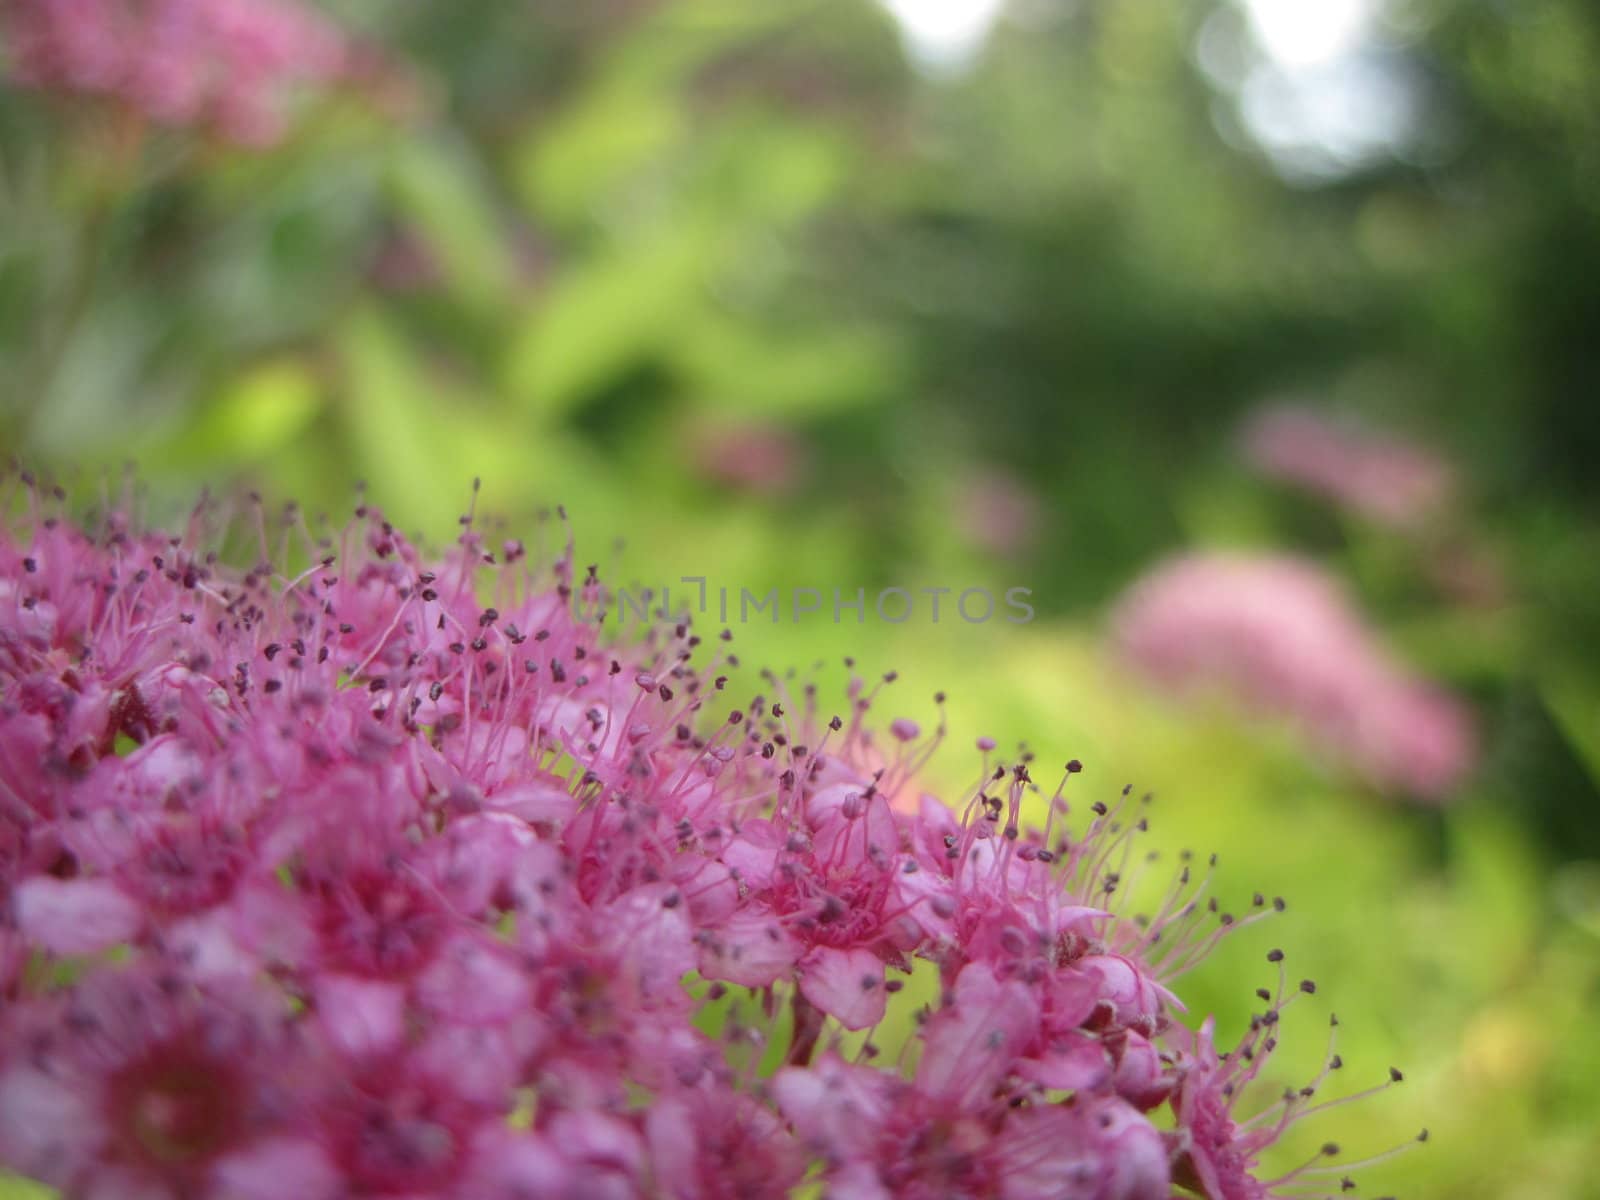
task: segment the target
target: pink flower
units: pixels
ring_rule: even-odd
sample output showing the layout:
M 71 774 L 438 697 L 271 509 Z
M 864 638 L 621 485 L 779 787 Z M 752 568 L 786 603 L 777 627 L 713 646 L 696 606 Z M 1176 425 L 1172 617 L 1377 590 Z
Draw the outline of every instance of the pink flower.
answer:
M 297 1177 L 316 1183 L 324 1167 L 302 1136 L 298 1115 L 307 1060 L 295 1029 L 267 992 L 248 987 L 205 992 L 152 964 L 150 968 L 93 973 L 64 994 L 28 1003 L 7 1016 L 8 1050 L 0 1076 L 0 1160 L 74 1195 L 144 1194 L 170 1195 L 216 1187 L 220 1175 L 247 1176 L 262 1145 L 278 1147 L 277 1164 L 294 1168 L 277 1185 L 292 1190 Z M 289 1156 L 281 1153 L 288 1146 L 302 1147 Z
M 700 1200 L 733 1200 L 752 1195 L 786 1195 L 806 1174 L 807 1157 L 779 1115 L 768 1106 L 718 1085 L 669 1092 L 653 1103 L 645 1119 L 645 1137 L 656 1180 L 665 1195 Z
M 992 469 L 976 475 L 964 482 L 957 493 L 954 508 L 957 527 L 965 539 L 979 550 L 1002 557 L 1012 557 L 1026 550 L 1037 537 L 1041 523 L 1040 500 L 1014 475 L 1001 469 Z
M 1183 867 L 1163 907 L 1143 923 L 1126 919 L 1121 868 L 1148 824 L 1128 794 L 1071 822 L 1063 775 L 1041 826 L 1027 821 L 1030 764 L 985 765 L 981 784 L 949 806 L 917 785 L 944 732 L 901 717 L 873 730 L 880 684 L 850 683 L 847 720 L 767 675 L 768 695 L 730 706 L 725 662 L 684 625 L 613 630 L 576 616 L 607 598 L 593 574 L 576 584 L 570 556 L 533 566 L 515 541 L 491 548 L 470 520 L 453 550 L 427 557 L 367 507 L 348 528 L 318 536 L 290 517 L 304 554 L 296 570 L 273 568 L 264 520 L 256 565 L 235 570 L 213 557 L 204 507 L 179 536 L 135 532 L 123 517 L 88 530 L 47 514 L 36 493 L 31 524 L 0 539 L 0 1164 L 79 1196 L 212 1200 L 365 1197 L 459 1200 L 785 1197 L 814 1170 L 834 1197 L 1167 1200 L 1173 1181 L 1215 1200 L 1255 1200 L 1274 1185 L 1256 1178 L 1257 1125 L 1234 1121 L 1222 1097 L 1233 1070 L 1178 1026 L 1175 983 L 1226 934 L 1272 915 L 1263 897 L 1239 920 L 1199 901 L 1208 884 Z M 937 1002 L 910 1014 L 905 977 L 922 961 L 941 985 Z M 883 1063 L 872 1031 L 885 1024 L 914 1029 L 901 1061 Z M 1171 1103 L 1177 1127 L 1159 1133 L 1148 1114 Z M 1416 747 L 1407 769 L 1437 770 Z
M 778 495 L 790 491 L 802 480 L 808 469 L 808 456 L 803 440 L 794 433 L 777 425 L 750 423 L 741 425 L 706 427 L 693 437 L 692 455 L 700 474 L 708 481 L 736 491 L 767 495 Z
M 1006 1058 L 1003 1024 L 991 1028 L 977 1015 L 945 1030 L 944 1063 L 957 1068 L 956 1050 L 976 1052 L 981 1065 L 972 1071 L 938 1072 L 940 1083 L 907 1085 L 879 1072 L 828 1059 L 809 1070 L 786 1068 L 775 1081 L 780 1107 L 802 1138 L 825 1157 L 830 1195 L 934 1200 L 947 1195 L 1007 1197 L 1011 1200 L 1168 1200 L 1169 1188 L 1168 1149 L 1160 1133 L 1137 1110 L 1114 1098 L 1082 1096 L 1067 1104 L 1013 1105 L 1009 1094 L 972 1088 L 993 1075 L 993 1063 Z
M 1414 678 L 1382 648 L 1336 580 L 1311 563 L 1288 557 L 1211 553 L 1186 556 L 1164 563 L 1135 584 L 1119 603 L 1112 620 L 1116 644 L 1123 656 L 1149 678 L 1192 694 L 1214 688 L 1230 695 L 1252 712 L 1287 715 L 1328 757 L 1345 763 L 1377 785 L 1436 802 L 1446 802 L 1475 765 L 1476 739 L 1465 706 L 1445 693 Z
M 0 15 L 9 48 L 12 80 L 24 86 L 112 101 L 160 125 L 208 127 L 230 140 L 249 145 L 271 144 L 284 136 L 291 101 L 302 91 L 326 88 L 354 78 L 366 68 L 361 54 L 338 28 L 310 8 L 288 0 L 11 0 Z
M 1455 489 L 1454 473 L 1447 463 L 1425 448 L 1332 420 L 1312 409 L 1285 406 L 1265 409 L 1254 416 L 1242 434 L 1243 449 L 1251 465 L 1264 475 L 1296 485 L 1374 521 L 1399 528 L 1414 528 L 1447 507 Z

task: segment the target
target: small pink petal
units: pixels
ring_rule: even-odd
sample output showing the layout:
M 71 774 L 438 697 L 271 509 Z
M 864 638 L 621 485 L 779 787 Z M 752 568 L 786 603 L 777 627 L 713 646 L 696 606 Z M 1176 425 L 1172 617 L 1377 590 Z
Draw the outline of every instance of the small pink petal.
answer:
M 502 953 L 465 936 L 446 945 L 417 982 L 418 998 L 422 1004 L 438 1013 L 468 1024 L 487 1024 L 501 1021 L 531 1004 L 531 985 L 523 972 Z
M 764 987 L 786 976 L 799 958 L 803 948 L 787 931 L 775 915 L 748 911 L 732 918 L 703 941 L 700 958 L 700 972 L 708 979 L 724 981 L 748 987 Z
M 1017 1065 L 1017 1073 L 1025 1078 L 1048 1088 L 1079 1091 L 1097 1089 L 1111 1077 L 1112 1066 L 1104 1045 L 1097 1039 L 1084 1034 L 1072 1033 L 1057 1040 L 1042 1052 L 1032 1054 Z
M 549 1135 L 552 1142 L 560 1147 L 567 1158 L 593 1166 L 635 1174 L 643 1166 L 645 1150 L 643 1141 L 630 1125 L 618 1118 L 592 1110 L 561 1112 L 550 1122 Z
M 226 910 L 213 909 L 178 922 L 164 932 L 162 940 L 166 949 L 184 963 L 195 976 L 212 978 L 250 974 L 258 968 L 258 962 L 240 947 L 231 931 L 231 914 Z
M 857 1030 L 871 1028 L 883 1019 L 886 1009 L 886 993 L 883 963 L 870 951 L 858 949 L 848 950 L 822 946 L 809 954 L 804 962 L 800 983 L 801 992 L 810 1003 L 839 1021 L 846 1029 Z
M 491 1131 L 479 1138 L 474 1148 L 473 1187 L 463 1194 L 487 1197 L 565 1197 L 577 1194 L 573 1167 L 540 1135 L 518 1133 L 503 1128 Z
M 735 837 L 723 848 L 720 861 L 733 870 L 753 888 L 763 888 L 770 884 L 785 841 L 785 834 L 766 818 L 755 818 L 744 823 Z
M 779 1071 L 772 1084 L 781 1114 L 790 1121 L 802 1140 L 821 1146 L 834 1160 L 847 1161 L 870 1153 L 880 1129 L 892 1112 L 895 1081 L 881 1071 L 846 1063 L 830 1053 L 808 1067 L 787 1067 Z
M 645 1119 L 645 1131 L 654 1179 L 665 1196 L 695 1196 L 701 1187 L 696 1168 L 696 1123 L 694 1115 L 683 1101 L 669 1095 L 658 1100 L 650 1106 Z
M 215 1200 L 278 1200 L 289 1195 L 299 1200 L 331 1200 L 341 1194 L 341 1181 L 338 1172 L 319 1146 L 307 1140 L 280 1138 L 262 1142 L 221 1159 L 213 1169 Z
M 36 876 L 25 881 L 13 892 L 13 903 L 19 929 L 29 940 L 58 955 L 81 955 L 95 953 L 132 940 L 142 926 L 143 918 L 138 905 L 110 881 L 99 879 L 60 880 L 49 876 Z
M 564 789 L 542 783 L 520 783 L 499 789 L 485 799 L 484 806 L 490 811 L 507 813 L 531 824 L 565 825 L 576 813 L 577 803 L 574 797 Z
M 849 1164 L 830 1177 L 827 1195 L 833 1200 L 892 1200 L 892 1195 L 880 1180 L 877 1171 L 869 1162 L 855 1162 Z
M 325 975 L 316 984 L 317 1009 L 324 1027 L 335 1046 L 348 1055 L 358 1057 L 384 1052 L 396 1046 L 404 1035 L 405 989 L 397 984 L 342 975 Z
M 610 942 L 620 951 L 623 962 L 630 967 L 630 980 L 646 999 L 676 992 L 684 975 L 696 966 L 697 954 L 681 891 L 670 885 L 656 884 L 636 889 L 609 905 L 601 915 L 601 927 L 607 930 Z
M 1001 982 L 985 963 L 972 963 L 963 968 L 956 981 L 952 1005 L 939 1011 L 928 1024 L 916 1081 L 921 1090 L 963 1105 L 976 1102 L 993 1092 L 994 1087 L 1008 1074 L 1022 1049 L 1031 1041 L 1039 1025 L 1038 1004 L 1028 987 L 1016 981 Z
M 53 1186 L 67 1186 L 85 1164 L 97 1157 L 106 1138 L 92 1098 L 65 1082 L 18 1062 L 0 1078 L 0 1163 Z

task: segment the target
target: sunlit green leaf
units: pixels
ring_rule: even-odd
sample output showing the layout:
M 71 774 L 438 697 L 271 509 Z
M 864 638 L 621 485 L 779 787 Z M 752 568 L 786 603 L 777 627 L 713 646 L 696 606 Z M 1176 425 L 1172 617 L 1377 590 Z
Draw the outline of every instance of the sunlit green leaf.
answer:
M 152 452 L 151 461 L 176 466 L 212 467 L 231 462 L 257 461 L 274 455 L 301 434 L 318 415 L 324 402 L 323 388 L 311 367 L 302 360 L 285 357 L 256 364 L 223 386 L 190 427 Z
M 563 114 L 549 126 L 535 128 L 516 158 L 520 191 L 532 210 L 549 221 L 567 225 L 592 221 L 611 190 L 624 178 L 640 169 L 685 132 L 685 123 L 675 99 L 635 89 L 617 88 L 595 94 L 580 106 Z
M 890 337 L 868 330 L 826 325 L 770 332 L 708 311 L 693 322 L 673 348 L 673 357 L 693 382 L 693 392 L 707 408 L 748 415 L 803 417 L 882 399 L 903 384 L 907 367 L 900 348 Z
M 543 304 L 527 317 L 509 345 L 504 378 L 507 390 L 532 412 L 545 419 L 560 416 L 581 404 L 587 394 L 625 372 L 644 356 L 669 344 L 683 321 L 702 300 L 702 287 L 717 244 L 715 231 L 691 227 L 667 231 L 646 242 L 575 265 L 557 278 Z
M 58 1195 L 54 1190 L 32 1181 L 8 1174 L 0 1174 L 0 1200 L 53 1200 Z
M 352 475 L 382 481 L 384 502 L 406 529 L 423 528 L 437 535 L 446 532 L 454 514 L 466 504 L 473 466 L 450 457 L 438 430 L 442 389 L 430 388 L 428 367 L 376 311 L 368 309 L 351 316 L 338 335 L 345 372 L 346 393 L 338 411 L 357 459 L 350 464 Z M 471 420 L 469 414 L 457 413 L 456 420 Z

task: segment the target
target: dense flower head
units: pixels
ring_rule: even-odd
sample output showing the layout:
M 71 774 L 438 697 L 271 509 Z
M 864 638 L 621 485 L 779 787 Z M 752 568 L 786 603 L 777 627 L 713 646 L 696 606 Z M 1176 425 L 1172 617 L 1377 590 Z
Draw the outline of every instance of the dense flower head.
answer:
M 854 681 L 838 716 L 809 687 L 763 672 L 763 695 L 733 703 L 734 654 L 672 615 L 622 628 L 579 618 L 607 605 L 597 574 L 486 534 L 469 515 L 453 550 L 424 556 L 372 508 L 321 537 L 292 511 L 277 538 L 255 506 L 256 558 L 232 568 L 207 507 L 174 536 L 140 528 L 122 509 L 78 525 L 30 481 L 19 493 L 29 513 L 0 545 L 0 1163 L 81 1198 L 245 1198 L 784 1197 L 810 1181 L 841 1197 L 1166 1200 L 1177 1192 L 1217 1200 L 1341 1193 L 1330 1153 L 1276 1180 L 1262 1176 L 1261 1154 L 1305 1114 L 1328 1072 L 1262 1116 L 1233 1111 L 1268 1063 L 1285 995 L 1281 984 L 1232 1056 L 1179 1023 L 1174 984 L 1223 937 L 1284 907 L 1259 895 L 1237 919 L 1209 897 L 1211 873 L 1185 860 L 1164 892 L 1140 874 L 1147 802 L 1128 791 L 1076 818 L 1066 797 L 1076 760 L 1050 795 L 1033 783 L 1030 755 L 1002 763 L 985 737 L 978 782 L 952 806 L 923 792 L 920 780 L 946 728 L 871 719 L 887 684 Z
M 1118 650 L 1144 674 L 1168 686 L 1193 693 L 1214 690 L 1230 694 L 1251 711 L 1289 717 L 1328 758 L 1352 768 L 1378 787 L 1434 802 L 1447 802 L 1475 765 L 1477 740 L 1465 706 L 1448 692 L 1415 676 L 1384 650 L 1336 579 L 1312 562 L 1284 555 L 1213 552 L 1190 554 L 1161 564 L 1135 583 L 1119 603 L 1112 622 Z
M 374 57 L 315 9 L 289 0 L 8 0 L 0 9 L 8 78 L 21 86 L 111 102 L 160 126 L 204 127 L 230 140 L 251 145 L 271 143 L 283 136 L 289 105 L 296 93 L 324 88 L 367 75 L 375 65 Z

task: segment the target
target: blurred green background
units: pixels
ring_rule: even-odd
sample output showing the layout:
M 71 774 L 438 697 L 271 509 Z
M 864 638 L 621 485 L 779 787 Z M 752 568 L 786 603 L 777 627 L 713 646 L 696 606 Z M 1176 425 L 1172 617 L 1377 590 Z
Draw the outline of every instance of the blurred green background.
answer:
M 1239 1029 L 1271 943 L 1322 986 L 1290 1026 L 1299 1063 L 1316 1061 L 1329 1004 L 1341 1013 L 1348 1075 L 1404 1065 L 1406 1087 L 1324 1118 L 1313 1137 L 1382 1149 L 1429 1125 L 1431 1145 L 1368 1172 L 1361 1190 L 1450 1200 L 1600 1197 L 1600 164 L 1600 8 L 1580 0 L 897 0 L 892 11 L 869 0 L 352 0 L 325 11 L 385 61 L 389 96 L 336 88 L 307 98 L 277 144 L 245 149 L 199 131 L 128 120 L 115 103 L 0 83 L 0 447 L 87 495 L 134 460 L 158 513 L 175 513 L 200 486 L 249 487 L 342 514 L 358 479 L 404 528 L 447 538 L 479 475 L 485 507 L 519 531 L 556 501 L 570 510 L 583 559 L 652 585 L 694 575 L 733 588 L 1030 587 L 1032 624 L 809 619 L 737 630 L 747 664 L 801 665 L 854 653 L 869 673 L 898 668 L 897 710 L 926 721 L 935 689 L 950 692 L 953 739 L 932 772 L 959 787 L 979 733 L 1085 762 L 1078 798 L 1110 798 L 1126 781 L 1157 792 L 1156 842 L 1221 851 L 1223 897 L 1285 892 L 1292 906 L 1271 932 L 1247 931 L 1185 983 L 1191 1006 Z M 1482 764 L 1448 807 L 1423 809 L 1364 785 L 1281 726 L 1222 705 L 1183 705 L 1140 683 L 1106 647 L 1109 605 L 1167 553 L 1238 546 L 1312 556 L 1343 580 L 1394 654 L 1469 701 L 1482 738 Z M 1460 480 L 1449 515 L 1419 531 L 1363 519 L 1251 472 L 1238 443 L 1249 413 L 1283 399 L 1431 447 Z

